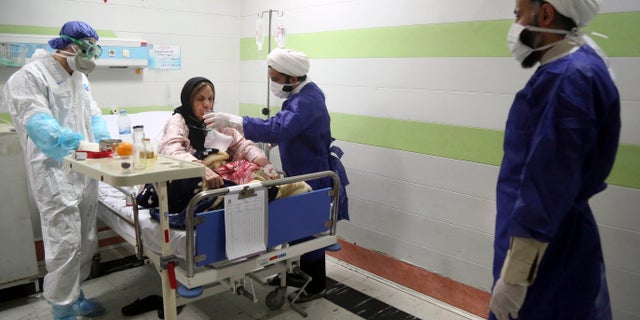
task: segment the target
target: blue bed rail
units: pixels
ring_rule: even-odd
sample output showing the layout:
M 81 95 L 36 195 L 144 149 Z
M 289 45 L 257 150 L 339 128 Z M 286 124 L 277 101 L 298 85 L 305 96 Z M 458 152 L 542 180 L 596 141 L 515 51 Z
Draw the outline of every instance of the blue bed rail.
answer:
M 329 176 L 334 180 L 332 187 L 275 200 L 270 202 L 267 207 L 267 248 L 269 248 L 306 237 L 326 232 L 335 235 L 335 228 L 337 220 L 337 205 L 330 205 L 337 202 L 340 188 L 338 176 L 332 170 L 315 173 L 262 182 L 263 187 L 271 187 L 285 184 L 322 178 Z M 200 213 L 195 215 L 191 214 L 197 203 L 207 198 L 227 194 L 230 189 L 223 188 L 201 192 L 192 198 L 187 208 L 186 222 L 187 240 L 187 276 L 193 276 L 195 266 L 203 266 L 226 259 L 224 209 Z
M 269 203 L 267 217 L 267 248 L 269 248 L 320 233 L 329 231 L 331 202 L 330 187 L 310 192 L 275 200 Z M 224 209 L 195 214 L 199 218 L 203 218 L 203 222 L 196 225 L 195 248 L 196 255 L 205 258 L 195 264 L 198 266 L 203 266 L 226 259 L 225 246 L 225 232 Z

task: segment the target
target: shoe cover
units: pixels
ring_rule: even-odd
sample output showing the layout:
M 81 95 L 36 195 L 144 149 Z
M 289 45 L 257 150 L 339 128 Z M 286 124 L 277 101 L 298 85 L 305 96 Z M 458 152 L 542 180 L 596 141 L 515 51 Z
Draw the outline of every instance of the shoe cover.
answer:
M 56 320 L 76 320 L 76 315 L 72 305 L 52 305 L 52 309 L 53 319 Z
M 81 291 L 79 298 L 76 301 L 72 306 L 74 312 L 76 316 L 89 317 L 93 317 L 102 315 L 105 311 L 105 309 L 100 303 L 93 299 L 85 299 L 84 295 Z

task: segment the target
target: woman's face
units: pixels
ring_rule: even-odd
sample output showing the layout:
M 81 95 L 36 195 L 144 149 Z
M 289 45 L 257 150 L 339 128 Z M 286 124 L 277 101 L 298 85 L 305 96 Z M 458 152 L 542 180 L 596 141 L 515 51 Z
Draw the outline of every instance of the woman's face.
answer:
M 213 106 L 215 97 L 215 94 L 212 88 L 208 84 L 197 91 L 195 95 L 192 102 L 193 113 L 196 118 L 200 121 L 204 121 L 203 115 L 207 112 L 213 110 Z

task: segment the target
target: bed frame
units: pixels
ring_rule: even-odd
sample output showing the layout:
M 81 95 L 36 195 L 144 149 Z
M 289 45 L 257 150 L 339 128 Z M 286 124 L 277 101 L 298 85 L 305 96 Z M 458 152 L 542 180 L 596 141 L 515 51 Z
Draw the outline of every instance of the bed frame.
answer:
M 332 170 L 315 173 L 262 182 L 258 185 L 264 188 L 275 187 L 285 184 L 328 177 L 333 179 L 333 187 L 274 200 L 264 206 L 266 251 L 260 252 L 241 258 L 229 261 L 225 249 L 225 213 L 223 209 L 193 214 L 196 204 L 208 198 L 228 195 L 241 188 L 241 192 L 251 192 L 255 184 L 245 184 L 233 189 L 225 188 L 203 191 L 194 196 L 187 207 L 186 226 L 185 257 L 179 258 L 174 255 L 165 256 L 145 245 L 145 238 L 141 229 L 139 212 L 134 195 L 123 188 L 115 187 L 133 200 L 133 219 L 124 216 L 103 203 L 110 213 L 117 215 L 117 219 L 126 222 L 127 228 L 134 228 L 134 237 L 128 236 L 132 232 L 125 232 L 122 225 L 103 221 L 136 248 L 136 256 L 142 259 L 146 257 L 153 263 L 160 275 L 165 271 L 169 271 L 169 281 L 172 287 L 177 289 L 176 302 L 168 304 L 165 296 L 165 316 L 171 318 L 167 305 L 173 306 L 189 303 L 228 290 L 258 302 L 252 283 L 266 285 L 266 279 L 280 273 L 281 284 L 264 297 L 267 307 L 272 310 L 280 309 L 286 301 L 286 272 L 298 273 L 307 279 L 307 285 L 312 279 L 300 270 L 299 265 L 300 256 L 309 252 L 335 245 L 337 241 L 336 233 L 337 207 L 339 191 L 339 179 Z M 306 313 L 292 303 L 293 309 L 306 318 Z M 310 240 L 293 245 L 288 243 L 308 237 Z M 299 296 L 294 296 L 293 303 Z

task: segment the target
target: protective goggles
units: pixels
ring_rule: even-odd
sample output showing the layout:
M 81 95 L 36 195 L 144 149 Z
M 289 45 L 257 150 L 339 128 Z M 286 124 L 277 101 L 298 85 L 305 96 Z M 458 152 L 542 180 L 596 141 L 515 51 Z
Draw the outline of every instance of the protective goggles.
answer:
M 100 45 L 91 42 L 91 41 L 84 39 L 77 39 L 64 35 L 62 35 L 59 37 L 70 40 L 79 47 L 80 51 L 79 54 L 86 58 L 92 58 L 96 59 L 100 57 L 102 53 L 102 49 Z

